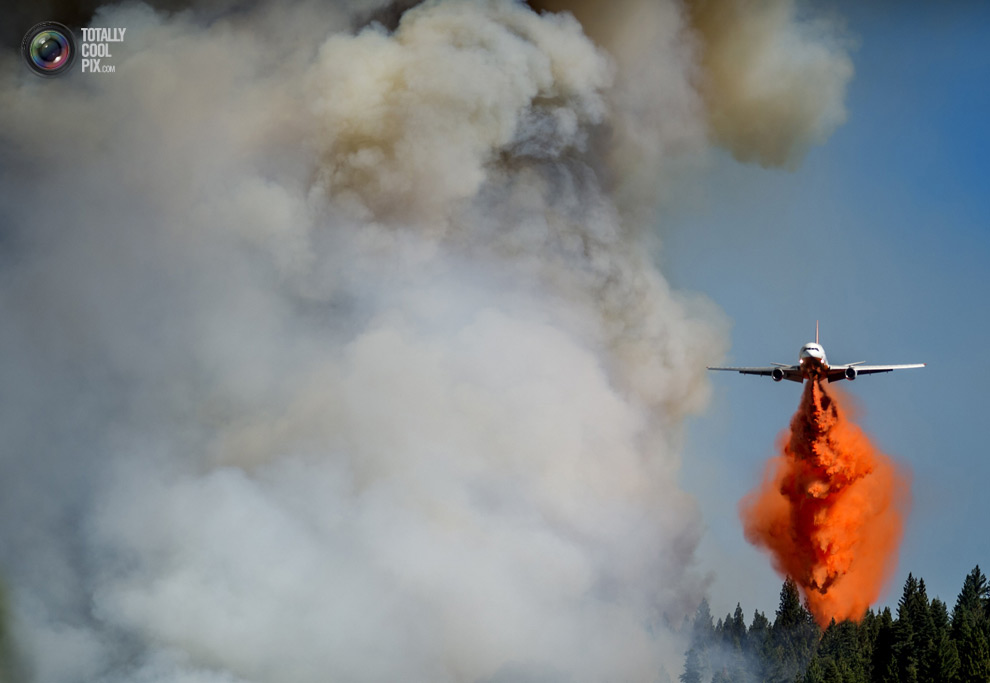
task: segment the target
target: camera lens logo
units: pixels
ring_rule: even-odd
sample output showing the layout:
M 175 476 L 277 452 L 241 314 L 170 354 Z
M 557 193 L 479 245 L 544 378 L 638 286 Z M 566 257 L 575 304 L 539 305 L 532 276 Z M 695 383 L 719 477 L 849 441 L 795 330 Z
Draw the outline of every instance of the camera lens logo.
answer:
M 65 26 L 56 22 L 42 22 L 31 28 L 25 35 L 22 41 L 22 53 L 29 68 L 37 74 L 43 76 L 54 76 L 67 71 L 75 57 L 76 49 L 75 41 L 72 32 Z

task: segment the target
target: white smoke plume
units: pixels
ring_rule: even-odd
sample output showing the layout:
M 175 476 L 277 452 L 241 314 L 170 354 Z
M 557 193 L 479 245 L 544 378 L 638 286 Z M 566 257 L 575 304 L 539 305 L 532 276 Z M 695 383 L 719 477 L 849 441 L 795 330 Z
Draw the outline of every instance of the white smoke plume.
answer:
M 33 680 L 45 683 L 215 682 L 653 680 L 679 666 L 679 652 L 664 627 L 695 608 L 708 579 L 692 562 L 702 525 L 693 500 L 676 484 L 682 421 L 706 403 L 704 368 L 726 345 L 721 319 L 709 304 L 671 290 L 648 256 L 650 194 L 644 167 L 662 179 L 703 152 L 708 123 L 694 85 L 698 67 L 690 25 L 676 2 L 660 3 L 643 54 L 596 45 L 570 13 L 541 13 L 511 0 L 449 0 L 424 3 L 406 11 L 394 29 L 367 20 L 383 7 L 366 2 L 208 3 L 210 9 L 163 13 L 137 3 L 104 7 L 88 23 L 127 28 L 127 39 L 114 47 L 115 73 L 38 79 L 11 52 L 0 55 L 0 435 L 0 572 L 9 586 L 18 643 Z M 635 96 L 628 75 L 648 57 L 664 69 L 662 97 Z

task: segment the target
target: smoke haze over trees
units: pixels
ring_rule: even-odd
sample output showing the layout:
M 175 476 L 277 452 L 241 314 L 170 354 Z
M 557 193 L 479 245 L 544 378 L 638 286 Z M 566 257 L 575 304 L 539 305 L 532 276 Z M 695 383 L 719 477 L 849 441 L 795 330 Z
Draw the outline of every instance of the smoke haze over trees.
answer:
M 795 584 L 788 579 L 782 587 L 779 606 L 772 624 L 763 613 L 756 611 L 747 630 L 741 606 L 714 624 L 707 601 L 701 603 L 690 626 L 690 646 L 686 653 L 681 683 L 967 683 L 990 680 L 990 587 L 978 565 L 967 575 L 951 613 L 939 598 L 929 599 L 924 581 L 909 574 L 895 612 L 887 606 L 878 612 L 868 609 L 860 622 L 833 620 L 823 631 L 801 600 Z

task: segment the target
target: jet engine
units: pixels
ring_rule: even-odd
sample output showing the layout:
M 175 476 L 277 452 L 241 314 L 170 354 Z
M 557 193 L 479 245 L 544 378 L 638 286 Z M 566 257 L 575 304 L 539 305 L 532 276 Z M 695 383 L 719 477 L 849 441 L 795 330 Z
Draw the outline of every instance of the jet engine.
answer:
M 783 369 L 779 368 L 774 368 L 771 372 L 771 376 L 774 381 L 777 382 L 781 381 L 784 377 Z
M 845 378 L 851 381 L 857 379 L 858 372 L 855 367 L 847 367 L 844 372 Z

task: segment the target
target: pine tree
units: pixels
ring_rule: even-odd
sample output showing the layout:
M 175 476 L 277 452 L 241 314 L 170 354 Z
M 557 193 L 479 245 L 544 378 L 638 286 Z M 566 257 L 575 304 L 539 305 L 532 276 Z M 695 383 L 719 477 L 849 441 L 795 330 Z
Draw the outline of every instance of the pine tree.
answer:
M 986 577 L 981 571 L 978 564 L 965 578 L 963 587 L 958 597 L 953 614 L 953 619 L 959 610 L 979 613 L 985 620 L 986 616 L 987 601 L 990 596 Z
M 745 652 L 746 668 L 753 673 L 753 681 L 763 681 L 767 679 L 767 657 L 766 648 L 768 647 L 770 626 L 768 619 L 762 612 L 756 611 L 747 634 Z
M 692 644 L 707 649 L 713 643 L 715 630 L 709 605 L 707 600 L 703 599 L 696 612 L 692 627 L 691 640 Z
M 965 682 L 976 681 L 990 681 L 990 648 L 987 635 L 987 605 L 988 591 L 987 580 L 977 565 L 966 578 L 953 611 L 951 627 L 952 637 L 955 643 L 959 660 L 958 679 Z
M 925 583 L 923 579 L 919 578 L 917 591 L 909 611 L 909 617 L 912 621 L 912 629 L 914 637 L 913 646 L 917 650 L 919 680 L 930 682 L 927 672 L 931 671 L 935 654 L 935 629 Z
M 816 656 L 810 660 L 805 672 L 803 683 L 825 683 L 825 673 L 821 658 Z
M 868 609 L 860 623 L 833 621 L 822 634 L 791 580 L 784 581 L 773 625 L 757 610 L 748 630 L 745 625 L 741 605 L 714 626 L 707 602 L 700 604 L 691 627 L 691 644 L 680 683 L 897 683 L 990 683 L 990 584 L 977 566 L 966 578 L 950 618 L 946 604 L 937 598 L 929 600 L 925 581 L 909 574 L 894 617 L 889 607 L 878 613 Z
M 990 681 L 990 648 L 988 648 L 987 638 L 976 615 L 972 612 L 964 611 L 957 617 L 954 613 L 953 620 L 953 634 L 959 661 L 958 678 L 966 683 Z
M 735 611 L 733 615 L 727 615 L 723 621 L 722 641 L 726 646 L 738 651 L 742 650 L 746 636 L 746 628 L 743 613 L 740 604 L 737 603 Z
M 696 648 L 692 647 L 687 651 L 685 666 L 685 671 L 680 675 L 679 680 L 683 683 L 702 683 L 703 677 L 700 656 Z
M 727 615 L 723 623 L 723 632 L 722 636 L 723 652 L 722 652 L 726 683 L 746 683 L 747 679 L 746 652 L 747 631 L 741 605 L 737 603 L 736 609 L 731 616 Z
M 865 683 L 871 680 L 873 655 L 876 641 L 879 630 L 879 618 L 871 607 L 865 614 L 857 629 L 858 652 L 862 663 L 862 671 L 861 680 Z
M 944 602 L 937 598 L 932 600 L 930 609 L 933 632 L 931 649 L 924 661 L 921 673 L 923 680 L 933 683 L 949 683 L 955 679 L 959 670 L 959 658 L 955 643 L 951 638 L 947 608 Z
M 833 620 L 822 636 L 818 646 L 816 657 L 821 659 L 825 667 L 824 674 L 826 679 L 833 675 L 829 662 L 834 663 L 843 680 L 851 683 L 868 680 L 868 661 L 861 652 L 859 637 L 859 629 L 855 623 L 848 621 L 837 623 Z
M 811 614 L 802 604 L 794 581 L 788 578 L 782 587 L 779 606 L 768 640 L 765 680 L 773 682 L 777 681 L 789 683 L 802 674 L 810 661 L 820 632 Z
M 828 659 L 824 669 L 824 683 L 843 683 L 844 678 L 842 670 L 834 659 Z
M 697 610 L 692 625 L 690 646 L 686 654 L 685 671 L 680 677 L 681 683 L 699 683 L 708 679 L 709 665 L 709 652 L 715 642 L 715 636 L 716 632 L 712 622 L 712 617 L 708 601 L 703 599 Z
M 894 625 L 890 608 L 884 608 L 878 618 L 877 634 L 873 650 L 871 673 L 871 683 L 898 683 L 896 660 L 894 654 Z
M 928 600 L 924 584 L 909 574 L 905 584 L 903 594 L 898 604 L 898 615 L 894 630 L 894 641 L 893 650 L 896 661 L 899 681 L 903 683 L 918 683 L 920 671 L 923 661 L 931 646 L 933 628 L 932 626 Z

